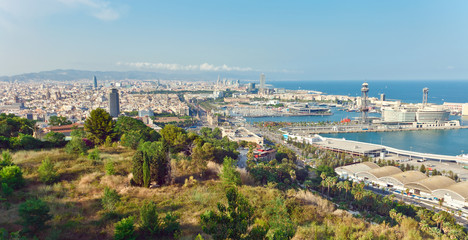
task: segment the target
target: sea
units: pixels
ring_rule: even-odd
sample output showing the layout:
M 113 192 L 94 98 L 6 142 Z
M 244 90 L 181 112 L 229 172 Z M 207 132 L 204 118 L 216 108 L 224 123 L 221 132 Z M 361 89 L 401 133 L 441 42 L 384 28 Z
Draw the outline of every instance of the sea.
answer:
M 456 155 L 468 153 L 468 129 L 454 129 L 450 130 L 434 130 L 387 132 L 349 133 L 325 134 L 321 135 L 326 137 L 343 138 L 350 140 L 379 144 L 401 149 L 419 152 L 449 155 Z M 429 88 L 429 93 L 428 102 L 438 104 L 442 104 L 445 102 L 468 103 L 468 80 L 432 80 L 428 81 L 418 80 L 405 80 L 391 81 L 380 80 L 378 81 L 366 81 L 369 85 L 369 97 L 379 97 L 383 92 L 388 100 L 400 100 L 407 103 L 415 103 L 422 102 L 422 89 L 426 87 Z M 325 94 L 356 96 L 360 96 L 360 90 L 361 86 L 364 81 L 347 80 L 345 81 L 275 81 L 268 83 L 274 88 L 282 88 L 292 90 L 304 90 L 319 91 Z M 307 116 L 275 117 L 245 118 L 249 122 L 267 121 L 300 122 L 339 121 L 344 118 L 348 118 L 352 119 L 358 117 L 360 113 L 340 111 L 332 108 L 333 115 L 327 116 Z M 451 119 L 459 119 L 462 125 L 468 125 L 468 118 L 456 116 L 451 116 Z M 370 116 L 378 117 L 381 115 L 376 113 L 371 113 Z

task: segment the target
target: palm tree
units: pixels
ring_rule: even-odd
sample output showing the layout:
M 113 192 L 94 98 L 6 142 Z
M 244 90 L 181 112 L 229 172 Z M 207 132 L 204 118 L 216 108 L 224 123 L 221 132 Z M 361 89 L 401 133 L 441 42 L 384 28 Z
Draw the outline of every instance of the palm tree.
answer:
M 441 212 L 437 212 L 439 213 L 434 214 L 432 218 L 433 218 L 433 219 L 436 223 L 437 224 L 437 228 L 441 229 L 441 224 L 445 219 L 444 213 L 443 215 Z
M 444 200 L 444 198 L 440 198 L 438 199 L 439 207 L 442 207 Z
M 338 191 L 339 189 L 339 195 L 341 199 L 342 191 L 344 188 L 344 182 L 342 181 L 341 181 L 336 184 Z
M 330 180 L 330 184 L 333 189 L 335 187 L 338 180 L 337 177 L 332 177 Z
M 345 198 L 347 201 L 348 195 L 348 193 L 351 188 L 350 182 L 349 181 L 345 181 L 343 185 L 345 186 L 343 186 L 344 188 L 346 193 Z
M 324 183 L 323 182 L 324 182 L 327 177 L 325 173 L 326 172 L 322 172 L 320 176 L 322 178 L 322 183 L 324 184 L 320 184 L 323 186 L 326 184 Z M 324 190 L 322 187 L 322 193 L 323 195 L 323 190 Z
M 420 230 L 426 233 L 429 233 L 430 229 L 430 227 L 426 220 L 421 220 L 419 224 L 420 228 Z

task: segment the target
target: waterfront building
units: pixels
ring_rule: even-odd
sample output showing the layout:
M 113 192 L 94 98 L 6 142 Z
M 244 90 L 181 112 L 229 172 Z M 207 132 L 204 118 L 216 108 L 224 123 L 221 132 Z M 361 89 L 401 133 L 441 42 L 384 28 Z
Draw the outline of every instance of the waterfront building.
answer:
M 436 201 L 443 198 L 443 204 L 459 208 L 468 207 L 468 181 L 456 183 L 453 179 L 440 175 L 429 177 L 418 171 L 410 171 L 402 172 L 399 168 L 392 166 L 378 167 L 375 163 L 369 162 L 364 162 L 335 168 L 335 172 L 343 179 L 349 179 L 357 181 L 363 181 L 367 184 L 380 186 L 391 191 L 403 192 L 409 189 L 409 194 L 419 198 Z
M 112 89 L 109 95 L 109 112 L 112 117 L 118 117 L 120 112 L 119 99 L 119 94 L 117 89 Z

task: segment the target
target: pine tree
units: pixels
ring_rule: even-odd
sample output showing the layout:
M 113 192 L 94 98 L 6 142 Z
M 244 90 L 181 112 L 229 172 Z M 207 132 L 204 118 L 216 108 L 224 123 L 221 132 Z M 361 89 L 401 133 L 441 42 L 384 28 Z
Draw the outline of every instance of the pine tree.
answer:
M 422 164 L 419 170 L 421 171 L 419 172 L 426 173 L 426 170 L 425 165 Z

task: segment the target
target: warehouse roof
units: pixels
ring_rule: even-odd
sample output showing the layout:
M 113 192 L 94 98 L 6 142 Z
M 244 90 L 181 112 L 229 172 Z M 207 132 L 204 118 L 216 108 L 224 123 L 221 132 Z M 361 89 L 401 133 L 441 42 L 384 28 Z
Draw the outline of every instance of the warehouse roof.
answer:
M 379 178 L 397 174 L 402 172 L 399 168 L 392 166 L 386 166 L 378 168 L 377 168 L 366 171 L 367 173 L 372 175 L 376 178 L 378 179 Z
M 377 168 L 379 168 L 380 167 L 376 164 L 372 162 L 361 162 L 363 163 L 354 164 L 340 167 L 336 168 L 337 173 L 339 171 L 351 173 L 353 174 L 354 173 L 366 171 Z
M 455 181 L 447 177 L 443 176 L 434 176 L 428 178 L 412 182 L 405 184 L 405 187 L 410 188 L 415 188 L 425 192 L 432 193 L 432 191 L 449 187 L 451 185 L 455 184 Z
M 322 146 L 326 148 L 340 150 L 349 152 L 353 152 L 357 153 L 364 154 L 372 152 L 379 152 L 385 149 L 381 146 L 373 144 L 365 143 L 360 142 L 337 139 L 328 138 L 324 141 L 318 142 L 315 143 L 318 145 Z
M 435 194 L 440 191 L 440 192 L 447 191 L 452 192 L 458 195 L 466 201 L 468 200 L 468 182 L 464 181 L 465 182 L 460 182 L 449 186 L 444 188 L 440 189 L 434 191 Z
M 405 171 L 407 172 L 402 172 L 392 175 L 384 177 L 382 178 L 391 178 L 399 182 L 403 185 L 411 182 L 415 182 L 420 180 L 428 178 L 425 174 L 419 171 Z

